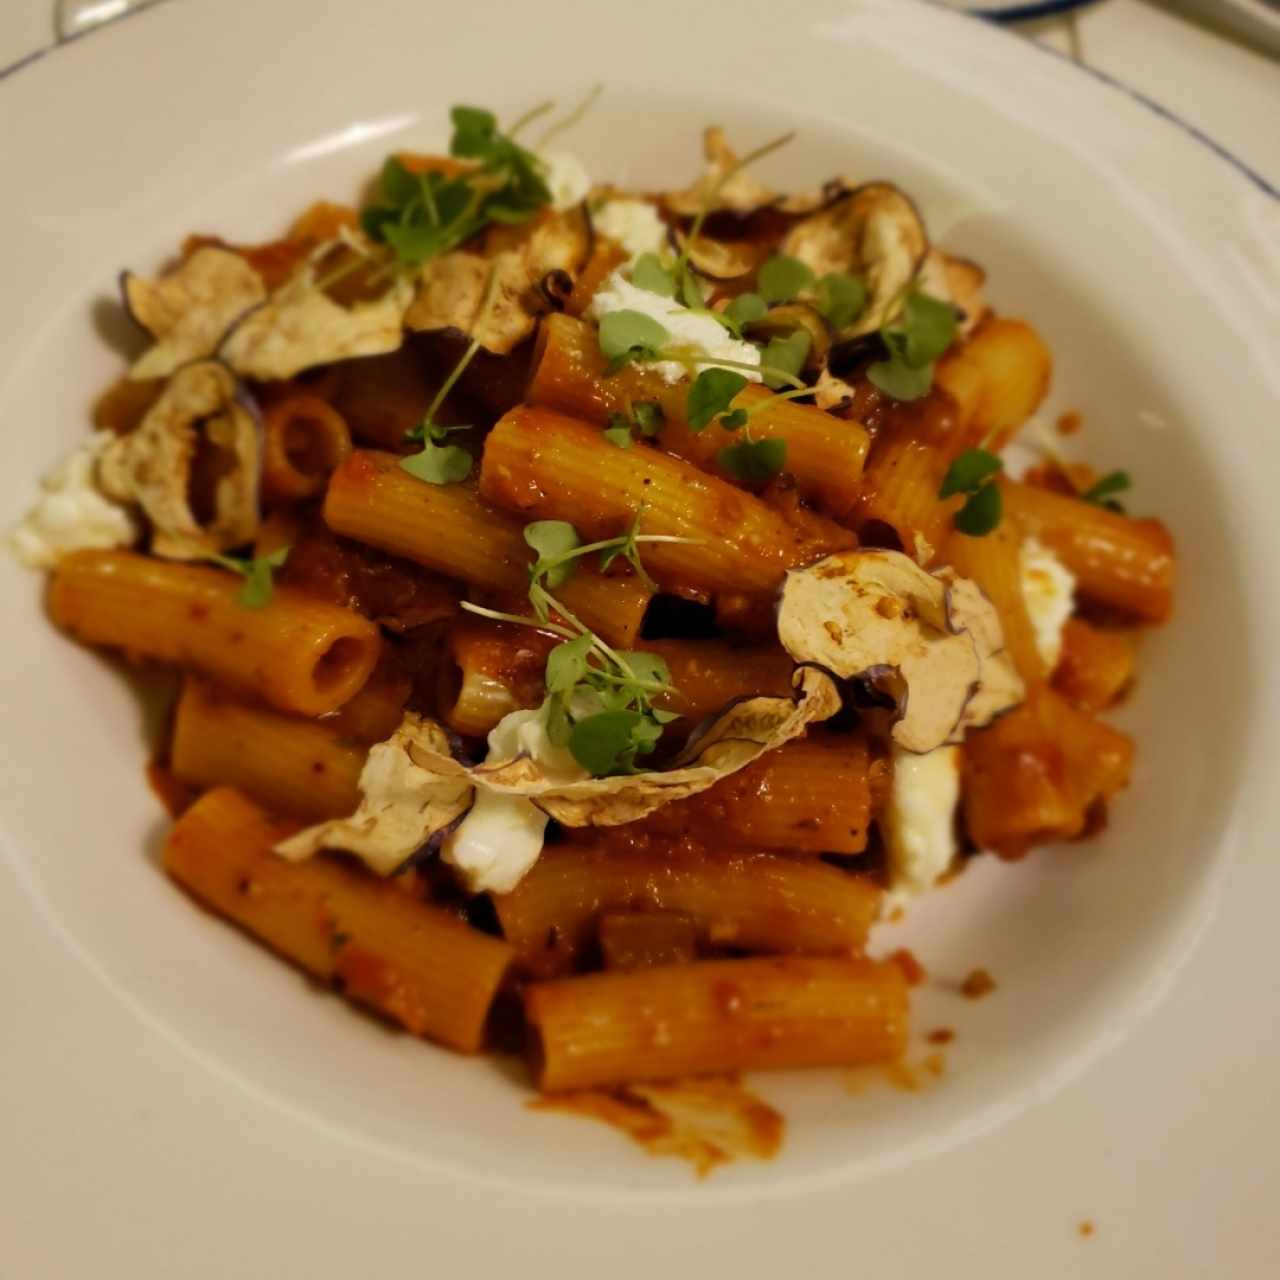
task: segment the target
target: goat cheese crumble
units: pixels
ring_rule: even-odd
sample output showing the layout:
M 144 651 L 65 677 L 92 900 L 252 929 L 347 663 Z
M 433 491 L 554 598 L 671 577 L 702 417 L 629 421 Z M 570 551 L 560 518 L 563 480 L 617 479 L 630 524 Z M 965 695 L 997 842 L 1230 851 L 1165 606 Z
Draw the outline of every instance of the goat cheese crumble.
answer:
M 111 431 L 97 431 L 88 437 L 40 480 L 41 495 L 19 524 L 10 532 L 9 543 L 14 556 L 26 566 L 39 569 L 51 568 L 62 556 L 80 549 L 109 549 L 133 544 L 138 530 L 128 509 L 107 499 L 97 487 L 95 474 L 99 455 L 116 437 Z
M 543 169 L 543 177 L 552 197 L 552 208 L 558 211 L 564 211 L 582 202 L 588 194 L 592 185 L 590 177 L 582 163 L 572 153 L 560 152 L 546 152 L 539 156 Z
M 592 214 L 592 226 L 600 234 L 618 243 L 628 255 L 631 261 L 646 253 L 660 254 L 667 245 L 667 226 L 662 220 L 655 206 L 645 201 L 625 198 L 608 200 Z
M 477 787 L 473 806 L 456 830 L 444 841 L 441 859 L 456 869 L 469 893 L 512 891 L 541 855 L 548 815 L 524 796 L 504 794 Z M 497 761 L 527 755 L 542 765 L 552 780 L 575 781 L 589 777 L 567 749 L 553 744 L 548 736 L 545 707 L 508 713 L 489 733 L 486 760 Z M 580 696 L 574 696 L 574 714 L 583 715 L 598 707 L 581 705 Z
M 760 373 L 752 371 L 760 364 L 760 351 L 752 344 L 736 339 L 711 315 L 694 311 L 674 300 L 635 286 L 619 271 L 615 271 L 604 282 L 592 299 L 590 310 L 596 321 L 611 312 L 626 311 L 640 312 L 661 324 L 670 336 L 670 346 L 699 357 L 698 369 L 715 366 L 718 361 L 730 361 L 733 367 L 742 364 L 752 367 L 738 370 L 750 381 L 761 381 Z M 647 367 L 655 369 L 668 384 L 674 384 L 690 376 L 687 367 L 676 361 L 659 361 Z
M 1022 543 L 1020 554 L 1020 577 L 1028 614 L 1033 628 L 1037 651 L 1051 673 L 1061 657 L 1063 628 L 1073 612 L 1076 580 L 1073 574 L 1051 550 L 1032 537 Z
M 957 852 L 955 817 L 960 794 L 960 747 L 947 745 L 920 755 L 895 747 L 892 754 L 893 776 L 883 829 L 888 854 L 890 877 L 888 900 L 896 905 L 933 887 L 950 866 Z

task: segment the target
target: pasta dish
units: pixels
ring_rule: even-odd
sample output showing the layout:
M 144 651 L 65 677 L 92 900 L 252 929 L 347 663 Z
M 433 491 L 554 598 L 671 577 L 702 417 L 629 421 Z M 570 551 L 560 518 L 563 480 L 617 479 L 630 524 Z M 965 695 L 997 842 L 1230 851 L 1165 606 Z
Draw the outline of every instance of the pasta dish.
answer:
M 1130 774 L 1134 743 L 1099 716 L 1131 688 L 1139 630 L 1170 616 L 1175 554 L 1163 524 L 1126 513 L 1130 477 L 1065 460 L 1047 435 L 1024 430 L 1049 389 L 1051 356 L 1033 327 L 990 306 L 983 269 L 936 246 L 907 192 L 860 174 L 784 194 L 760 178 L 784 137 L 739 157 L 718 127 L 705 132 L 706 164 L 691 184 L 638 192 L 594 180 L 552 141 L 541 107 L 504 130 L 489 111 L 455 106 L 449 154 L 392 154 L 357 205 L 315 203 L 278 240 L 249 246 L 192 234 L 161 272 L 122 274 L 123 303 L 140 330 L 138 358 L 94 406 L 94 431 L 52 472 L 11 542 L 20 559 L 49 573 L 48 612 L 66 635 L 178 678 L 169 733 L 151 773 L 174 815 L 164 868 L 190 896 L 319 979 L 413 1033 L 462 1053 L 521 1050 L 538 1091 L 553 1096 L 761 1069 L 896 1063 L 907 1052 L 913 964 L 868 942 L 874 926 L 984 854 L 1006 859 L 1095 833 Z

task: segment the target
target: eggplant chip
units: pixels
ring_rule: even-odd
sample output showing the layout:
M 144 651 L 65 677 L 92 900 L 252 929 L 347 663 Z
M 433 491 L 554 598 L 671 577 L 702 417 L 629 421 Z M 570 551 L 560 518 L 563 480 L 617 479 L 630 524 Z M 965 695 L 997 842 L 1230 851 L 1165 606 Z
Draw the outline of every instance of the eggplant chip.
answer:
M 838 553 L 804 569 L 788 573 L 777 617 L 780 643 L 796 661 L 816 664 L 840 678 L 862 680 L 897 704 L 897 719 L 891 734 L 896 744 L 916 754 L 931 751 L 1022 700 L 1021 682 L 1003 655 L 1003 637 L 994 608 L 973 582 L 950 575 L 947 579 L 929 573 L 901 552 L 865 549 Z
M 666 193 L 662 200 L 670 212 L 681 217 L 694 217 L 704 210 L 709 213 L 725 210 L 743 217 L 778 202 L 780 196 L 758 181 L 748 170 L 740 170 L 726 181 L 725 177 L 738 162 L 738 156 L 728 143 L 723 128 L 712 125 L 704 131 L 704 151 L 707 163 L 703 175 L 686 190 Z
M 184 364 L 212 355 L 232 324 L 267 297 L 261 276 L 239 253 L 217 246 L 203 246 L 188 256 L 176 269 L 153 281 L 128 272 L 121 274 L 123 301 L 132 318 L 154 338 L 156 343 L 133 364 L 129 376 L 135 380 L 166 378 Z
M 316 285 L 317 268 L 314 259 L 260 305 L 247 313 L 225 334 L 218 355 L 240 375 L 258 381 L 285 380 L 308 368 L 355 358 L 380 355 L 396 351 L 403 343 L 403 320 L 412 296 L 412 285 L 399 277 L 381 297 L 344 306 Z
M 868 290 L 868 302 L 856 322 L 839 333 L 841 340 L 880 329 L 892 316 L 920 269 L 929 246 L 924 224 L 911 201 L 896 187 L 886 183 L 871 183 L 853 190 L 793 226 L 782 241 L 780 252 L 803 261 L 819 278 L 830 273 L 847 273 L 863 278 Z
M 100 457 L 98 481 L 109 498 L 139 504 L 153 526 L 152 549 L 158 556 L 193 561 L 240 546 L 254 539 L 259 525 L 259 478 L 261 463 L 261 433 L 256 404 L 229 368 L 218 360 L 198 360 L 179 369 L 135 430 L 111 442 Z
M 560 278 L 560 287 L 577 276 L 589 252 L 590 233 L 585 213 L 580 208 L 546 214 L 530 225 L 502 229 L 486 238 L 485 251 L 457 250 L 427 262 L 420 273 L 415 297 L 405 316 L 405 325 L 413 331 L 457 330 L 476 338 L 491 354 L 507 354 L 534 332 L 540 316 L 553 306 L 542 286 L 548 276 Z M 494 294 L 486 299 L 491 286 Z
M 734 703 L 691 741 L 670 768 L 614 777 L 573 779 L 525 754 L 468 767 L 451 755 L 447 736 L 439 725 L 410 713 L 390 740 L 374 748 L 361 778 L 362 802 L 352 818 L 320 823 L 277 845 L 277 852 L 291 859 L 303 859 L 327 847 L 353 852 L 381 875 L 400 867 L 425 844 L 443 839 L 471 807 L 476 790 L 532 801 L 540 811 L 568 826 L 613 826 L 635 821 L 672 801 L 699 793 L 767 752 L 803 734 L 809 724 L 828 719 L 840 708 L 840 695 L 828 674 L 809 666 L 797 671 L 793 697 L 758 696 Z
M 442 773 L 420 760 L 451 759 L 448 737 L 439 724 L 407 712 L 402 723 L 388 740 L 372 747 L 360 777 L 361 803 L 351 818 L 331 821 L 307 828 L 276 846 L 276 852 L 292 861 L 304 860 L 326 847 L 342 849 L 356 854 L 378 875 L 391 875 L 436 834 L 445 832 L 467 813 L 473 803 L 474 787 L 460 767 Z

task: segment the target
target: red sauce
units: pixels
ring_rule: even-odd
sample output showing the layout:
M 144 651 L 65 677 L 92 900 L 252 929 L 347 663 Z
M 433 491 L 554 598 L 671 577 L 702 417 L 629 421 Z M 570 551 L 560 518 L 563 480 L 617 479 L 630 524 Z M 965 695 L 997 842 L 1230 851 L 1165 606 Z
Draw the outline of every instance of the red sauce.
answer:
M 928 1043 L 936 1045 L 945 1045 L 951 1043 L 955 1038 L 955 1031 L 949 1028 L 938 1028 L 928 1033 L 925 1038 Z
M 1067 437 L 1078 432 L 1083 424 L 1083 417 L 1078 411 L 1072 410 L 1062 414 L 1057 420 L 1056 425 L 1057 432 Z
M 888 958 L 900 968 L 909 986 L 914 987 L 922 985 L 928 978 L 927 971 L 910 950 L 904 948 L 894 952 Z
M 976 968 L 967 975 L 960 985 L 960 992 L 967 998 L 975 1000 L 983 998 L 993 992 L 996 988 L 996 982 L 986 970 L 981 968 Z
M 394 631 L 401 632 L 447 618 L 456 610 L 457 588 L 410 562 L 396 558 L 352 540 L 337 537 L 316 519 L 299 538 L 276 579 L 281 584 L 352 609 Z
M 770 1159 L 781 1147 L 785 1126 L 783 1116 L 741 1084 L 735 1075 L 632 1085 L 613 1090 L 590 1090 L 543 1096 L 529 1103 L 530 1109 L 564 1112 L 599 1120 L 621 1131 L 653 1155 L 674 1156 L 691 1162 L 701 1178 L 719 1165 L 741 1158 Z

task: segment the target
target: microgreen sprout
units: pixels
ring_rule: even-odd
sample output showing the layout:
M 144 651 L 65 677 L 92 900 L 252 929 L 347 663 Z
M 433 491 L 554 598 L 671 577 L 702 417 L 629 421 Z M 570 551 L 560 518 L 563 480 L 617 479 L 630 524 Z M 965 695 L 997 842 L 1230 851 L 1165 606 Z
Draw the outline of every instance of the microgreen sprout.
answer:
M 919 399 L 928 393 L 932 385 L 934 363 L 952 344 L 957 333 L 956 312 L 950 304 L 914 290 L 908 292 L 896 321 L 881 328 L 880 336 L 888 352 L 888 358 L 870 365 L 867 375 L 871 382 L 892 399 L 907 401 Z
M 1099 479 L 1088 489 L 1079 495 L 1082 501 L 1098 506 L 1122 515 L 1125 509 L 1112 495 L 1128 491 L 1131 487 L 1131 478 L 1126 471 L 1112 471 Z
M 939 490 L 939 498 L 945 499 L 960 494 L 968 495 L 964 504 L 954 515 L 954 525 L 960 532 L 972 537 L 986 536 L 999 526 L 1002 515 L 1002 495 L 994 479 L 1003 469 L 1003 462 L 998 456 L 983 448 L 969 448 L 962 453 L 950 464 Z
M 625 558 L 644 582 L 649 580 L 638 555 L 641 544 L 692 542 L 677 536 L 639 534 L 638 521 L 622 536 L 585 543 L 569 522 L 549 520 L 533 522 L 524 531 L 525 540 L 537 556 L 530 567 L 529 599 L 534 616 L 523 617 L 464 603 L 463 609 L 492 619 L 536 627 L 564 638 L 549 654 L 545 673 L 547 733 L 553 742 L 567 746 L 580 765 L 595 777 L 636 772 L 635 759 L 655 750 L 665 725 L 678 716 L 653 705 L 654 698 L 676 695 L 666 663 L 659 656 L 644 652 L 615 650 L 589 629 L 552 593 L 571 579 L 581 559 L 598 555 L 601 570 L 605 570 L 619 557 Z
M 264 607 L 271 601 L 274 591 L 274 571 L 284 565 L 291 549 L 286 546 L 264 555 L 244 558 L 221 555 L 209 556 L 210 561 L 242 576 L 244 581 L 236 601 L 242 608 L 254 610 Z
M 491 270 L 472 327 L 473 337 L 460 359 L 441 384 L 429 405 L 422 421 L 405 433 L 405 439 L 423 442 L 423 450 L 401 460 L 400 467 L 417 478 L 428 483 L 442 485 L 461 482 L 471 474 L 474 463 L 471 453 L 461 447 L 445 443 L 449 434 L 470 429 L 467 425 L 444 426 L 434 421 L 447 397 L 481 348 L 480 330 L 490 311 L 496 290 L 496 272 Z

